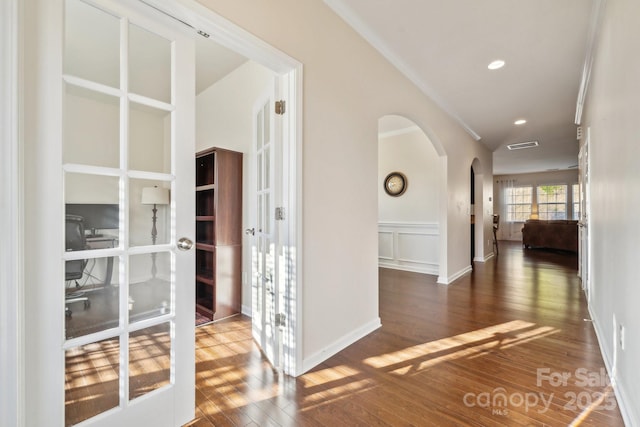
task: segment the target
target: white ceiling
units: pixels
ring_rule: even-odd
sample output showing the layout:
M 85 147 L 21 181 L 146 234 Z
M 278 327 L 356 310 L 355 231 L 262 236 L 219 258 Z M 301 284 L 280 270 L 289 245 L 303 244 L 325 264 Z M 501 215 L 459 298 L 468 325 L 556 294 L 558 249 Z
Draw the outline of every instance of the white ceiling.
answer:
M 210 39 L 201 36 L 197 36 L 196 41 L 196 94 L 198 94 L 246 62 L 247 58 L 228 49 Z
M 578 147 L 574 122 L 578 95 L 590 35 L 595 27 L 591 24 L 593 0 L 324 0 L 327 4 L 425 92 L 453 116 L 473 135 L 494 152 L 494 174 L 535 172 L 553 169 L 567 169 L 577 164 Z M 540 147 L 528 150 L 508 151 L 505 145 L 530 140 L 539 140 Z M 495 59 L 502 59 L 507 63 L 502 69 L 491 71 L 486 66 Z M 526 125 L 516 126 L 512 123 L 521 117 L 527 120 Z

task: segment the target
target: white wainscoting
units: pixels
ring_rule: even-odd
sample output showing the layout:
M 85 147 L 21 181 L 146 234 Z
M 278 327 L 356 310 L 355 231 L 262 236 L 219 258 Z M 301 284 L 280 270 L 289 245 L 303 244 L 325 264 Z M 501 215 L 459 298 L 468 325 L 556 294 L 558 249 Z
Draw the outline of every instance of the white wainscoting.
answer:
M 435 275 L 439 274 L 439 223 L 389 222 L 379 222 L 379 266 L 383 267 L 422 273 Z

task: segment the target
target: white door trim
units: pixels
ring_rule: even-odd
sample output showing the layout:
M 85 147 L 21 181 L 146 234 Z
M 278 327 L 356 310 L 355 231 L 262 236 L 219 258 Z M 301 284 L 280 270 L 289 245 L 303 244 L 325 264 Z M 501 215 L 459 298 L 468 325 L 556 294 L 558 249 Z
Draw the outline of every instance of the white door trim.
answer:
M 302 280 L 303 274 L 302 251 L 303 245 L 302 190 L 303 186 L 302 175 L 302 64 L 298 61 L 224 18 L 195 0 L 144 0 L 144 2 L 155 7 L 193 27 L 195 31 L 201 31 L 207 34 L 218 43 L 268 68 L 284 77 L 287 84 L 284 89 L 287 106 L 288 119 L 283 130 L 283 149 L 285 149 L 283 164 L 284 197 L 289 240 L 287 251 L 290 257 L 286 280 L 288 290 L 294 297 L 296 307 L 292 310 L 295 314 L 295 319 L 287 320 L 288 335 L 296 342 L 286 348 L 292 353 L 284 356 L 286 361 L 288 357 L 294 363 L 284 366 L 285 374 L 296 376 L 302 373 L 302 356 L 303 302 Z
M 23 210 L 22 191 L 22 153 L 21 110 L 22 85 L 21 70 L 21 38 L 22 2 L 18 0 L 3 0 L 0 5 L 0 131 L 1 135 L 0 152 L 0 235 L 2 239 L 0 245 L 0 342 L 0 383 L 3 389 L 0 399 L 0 425 L 24 426 L 24 357 L 24 324 L 23 320 L 24 306 L 24 282 L 22 273 L 23 257 L 22 235 L 23 227 L 21 219 Z

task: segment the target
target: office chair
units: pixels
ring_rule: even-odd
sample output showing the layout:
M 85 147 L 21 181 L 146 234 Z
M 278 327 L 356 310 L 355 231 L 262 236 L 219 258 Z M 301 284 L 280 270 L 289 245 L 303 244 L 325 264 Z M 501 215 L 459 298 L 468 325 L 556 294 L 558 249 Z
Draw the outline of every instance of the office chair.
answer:
M 87 246 L 84 227 L 84 221 L 83 217 L 75 215 L 66 215 L 66 224 L 65 229 L 66 239 L 66 243 L 65 247 L 67 252 L 72 251 L 85 250 Z M 79 281 L 83 276 L 87 261 L 86 259 L 66 261 L 65 266 L 65 278 L 68 289 L 70 281 L 74 283 L 76 288 L 81 288 Z M 65 315 L 69 317 L 73 314 L 68 305 L 72 303 L 83 302 L 85 310 L 90 307 L 90 299 L 86 297 L 82 291 L 78 289 L 74 292 L 65 294 Z
M 499 214 L 493 214 L 493 244 L 495 245 L 496 251 L 496 255 L 500 254 L 499 253 L 498 243 L 497 238 L 497 232 L 499 228 L 499 224 L 500 216 Z

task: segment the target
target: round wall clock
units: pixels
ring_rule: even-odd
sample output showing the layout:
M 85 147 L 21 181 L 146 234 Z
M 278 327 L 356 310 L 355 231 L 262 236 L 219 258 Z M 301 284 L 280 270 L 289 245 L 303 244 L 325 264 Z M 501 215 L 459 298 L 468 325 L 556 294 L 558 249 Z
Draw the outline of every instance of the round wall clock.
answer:
M 392 172 L 385 178 L 384 183 L 384 189 L 388 195 L 396 197 L 402 195 L 406 191 L 407 187 L 407 179 L 405 175 L 399 172 Z

